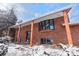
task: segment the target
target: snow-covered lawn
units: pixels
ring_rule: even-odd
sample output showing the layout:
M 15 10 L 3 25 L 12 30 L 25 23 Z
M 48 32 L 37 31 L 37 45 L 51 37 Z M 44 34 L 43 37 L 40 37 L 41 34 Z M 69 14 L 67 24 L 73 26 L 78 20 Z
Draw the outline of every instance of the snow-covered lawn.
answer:
M 65 45 L 61 44 L 60 43 L 61 47 L 61 48 L 54 49 L 52 48 L 46 48 L 43 46 L 42 45 L 38 46 L 34 46 L 31 48 L 30 49 L 28 45 L 24 45 L 14 44 L 12 43 L 8 45 L 8 51 L 5 56 L 79 56 L 79 48 L 78 48 L 74 46 L 75 47 L 69 47 Z

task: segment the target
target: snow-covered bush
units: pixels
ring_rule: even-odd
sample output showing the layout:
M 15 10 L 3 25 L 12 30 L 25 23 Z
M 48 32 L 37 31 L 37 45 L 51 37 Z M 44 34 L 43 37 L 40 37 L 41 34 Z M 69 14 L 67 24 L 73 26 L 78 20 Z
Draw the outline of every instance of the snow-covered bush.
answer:
M 0 43 L 8 44 L 11 40 L 11 37 L 9 36 L 3 36 L 5 37 L 0 37 Z
M 7 46 L 4 44 L 0 44 L 0 56 L 1 56 L 5 55 L 8 51 L 8 46 Z

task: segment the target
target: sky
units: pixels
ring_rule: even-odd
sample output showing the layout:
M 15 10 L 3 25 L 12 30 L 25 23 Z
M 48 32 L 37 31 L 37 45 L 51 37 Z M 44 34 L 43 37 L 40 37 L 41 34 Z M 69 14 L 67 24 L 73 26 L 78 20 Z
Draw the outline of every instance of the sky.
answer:
M 7 3 L 3 4 L 0 3 L 0 9 L 2 9 L 6 10 L 12 7 L 14 7 L 16 16 L 17 16 L 18 20 L 23 20 L 23 22 L 31 20 L 32 18 L 36 18 L 40 16 L 55 10 L 69 6 L 72 6 L 72 8 L 70 12 L 69 13 L 69 18 L 71 22 L 79 22 L 79 4 L 75 3 L 76 4 L 70 3 L 71 4 L 67 3 L 14 3 L 10 4 L 12 3 L 7 4 L 9 3 L 5 4 Z

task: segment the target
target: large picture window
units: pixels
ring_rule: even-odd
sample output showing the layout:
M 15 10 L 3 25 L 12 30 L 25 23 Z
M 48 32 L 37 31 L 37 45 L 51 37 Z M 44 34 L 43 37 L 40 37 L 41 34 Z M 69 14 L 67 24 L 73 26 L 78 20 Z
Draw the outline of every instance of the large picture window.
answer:
M 47 30 L 48 29 L 53 30 L 54 28 L 54 19 L 48 19 L 50 20 L 46 20 L 39 22 L 39 28 L 40 32 L 42 30 Z

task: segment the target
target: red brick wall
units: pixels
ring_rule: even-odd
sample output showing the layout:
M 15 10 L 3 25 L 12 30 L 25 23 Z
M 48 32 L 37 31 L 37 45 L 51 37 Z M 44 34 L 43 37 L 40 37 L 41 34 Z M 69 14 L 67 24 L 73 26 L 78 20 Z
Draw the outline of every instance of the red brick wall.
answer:
M 44 31 L 40 32 L 40 37 L 38 38 L 45 37 L 51 37 L 54 42 L 52 43 L 56 44 L 61 43 L 59 42 L 66 44 L 67 42 L 66 36 L 65 29 L 66 28 L 62 27 L 63 19 L 63 17 L 59 18 L 56 18 L 54 21 L 55 29 L 53 30 L 48 31 Z M 40 38 L 39 41 L 40 43 Z
M 73 25 L 75 26 L 71 26 L 71 32 L 73 40 L 74 45 L 79 46 L 79 25 Z
M 55 18 L 54 21 L 55 29 L 53 30 L 43 31 L 39 31 L 38 28 L 38 24 L 36 24 L 38 23 L 34 24 L 34 31 L 33 40 L 33 44 L 40 44 L 40 39 L 43 37 L 51 37 L 54 42 L 53 43 L 53 44 L 64 43 L 62 44 L 67 44 L 67 41 L 66 34 L 64 26 L 62 26 L 62 23 L 65 23 L 63 21 L 63 17 L 59 17 L 61 18 Z M 71 26 L 71 31 L 72 29 L 71 33 L 72 31 L 73 40 L 75 45 L 78 45 L 78 43 L 75 43 L 79 41 L 78 37 L 79 39 L 78 34 L 79 36 L 79 26 Z M 21 39 L 24 43 L 26 39 L 26 31 L 30 31 L 31 27 L 30 29 L 30 25 L 26 26 L 25 26 L 21 28 Z M 16 32 L 17 33 L 17 29 Z M 16 35 L 17 35 L 18 34 L 16 34 Z M 16 36 L 15 35 L 15 37 L 16 37 Z

